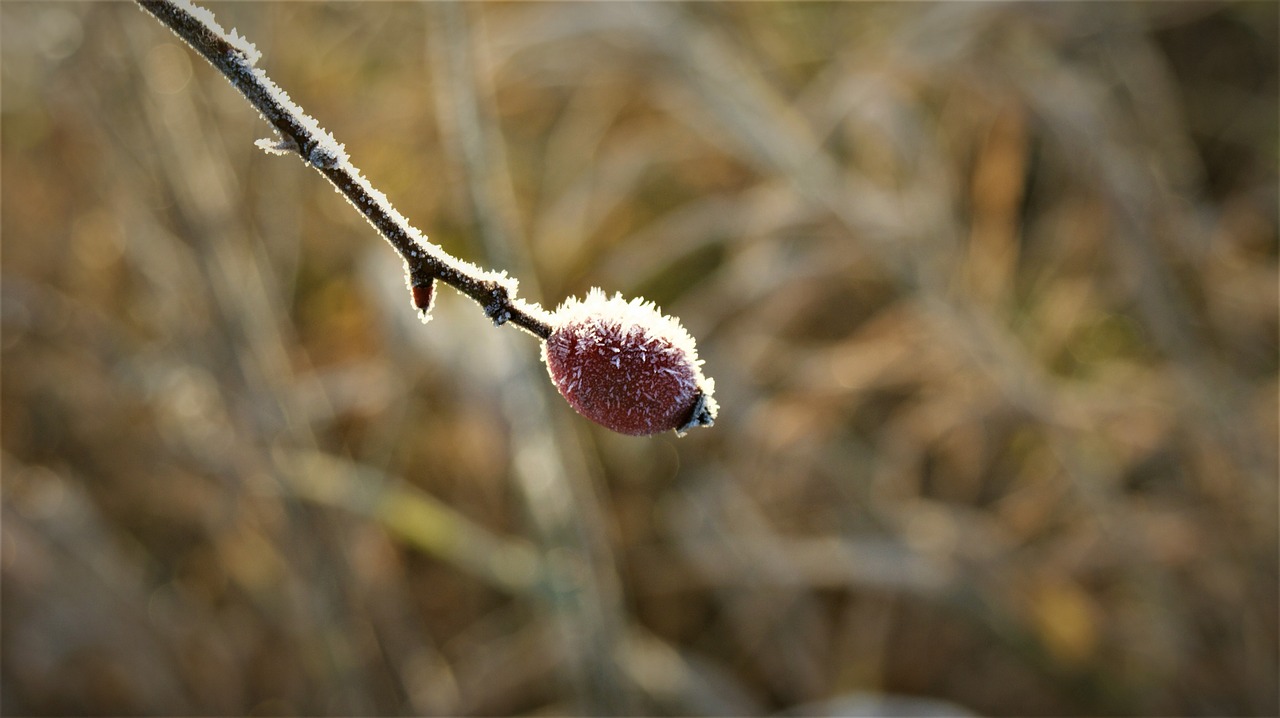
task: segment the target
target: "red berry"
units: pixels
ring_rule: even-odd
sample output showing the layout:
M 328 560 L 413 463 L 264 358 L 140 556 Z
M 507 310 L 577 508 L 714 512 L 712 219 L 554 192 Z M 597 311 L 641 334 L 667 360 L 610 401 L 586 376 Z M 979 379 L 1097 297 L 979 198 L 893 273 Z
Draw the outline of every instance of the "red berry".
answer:
M 590 290 L 585 300 L 569 299 L 552 315 L 553 330 L 542 350 L 551 377 L 561 394 L 579 413 L 616 432 L 633 435 L 648 435 L 675 429 L 679 434 L 695 426 L 712 424 L 717 408 L 713 395 L 714 383 L 703 376 L 694 341 L 676 319 L 661 314 L 653 304 L 638 299 L 627 302 L 619 294 L 608 300 L 599 289 Z

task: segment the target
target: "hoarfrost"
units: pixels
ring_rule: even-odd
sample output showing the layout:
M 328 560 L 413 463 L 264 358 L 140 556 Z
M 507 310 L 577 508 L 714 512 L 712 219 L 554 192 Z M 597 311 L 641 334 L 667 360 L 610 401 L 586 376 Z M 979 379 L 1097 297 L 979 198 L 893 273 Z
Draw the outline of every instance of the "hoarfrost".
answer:
M 589 320 L 599 323 L 594 336 L 614 346 L 622 345 L 629 335 L 638 334 L 643 338 L 641 345 L 651 347 L 654 353 L 671 352 L 685 353 L 695 367 L 701 367 L 703 361 L 698 359 L 695 341 L 677 319 L 664 314 L 651 302 L 638 297 L 627 302 L 619 292 L 611 298 L 598 288 L 591 288 L 584 299 L 568 298 L 552 314 L 553 329 L 560 326 L 583 323 Z
M 234 28 L 228 32 L 217 21 L 212 11 L 194 4 L 188 0 L 175 0 L 175 5 L 182 9 L 200 22 L 213 30 L 237 51 L 242 55 L 242 63 L 248 66 L 253 66 L 261 57 L 261 53 L 254 44 L 238 33 L 238 31 Z
M 297 152 L 298 148 L 292 138 L 285 136 L 274 139 L 264 138 L 256 140 L 254 144 L 268 154 L 277 155 L 287 155 Z
M 228 42 L 243 54 L 245 63 L 250 66 L 254 66 L 261 57 L 261 53 L 254 44 L 239 34 L 234 27 L 229 33 L 224 33 Z

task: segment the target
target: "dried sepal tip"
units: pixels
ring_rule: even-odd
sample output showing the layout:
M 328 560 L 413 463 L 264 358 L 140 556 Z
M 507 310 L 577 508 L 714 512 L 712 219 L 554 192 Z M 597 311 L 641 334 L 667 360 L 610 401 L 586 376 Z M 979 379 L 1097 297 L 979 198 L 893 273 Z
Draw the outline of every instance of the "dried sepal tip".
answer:
M 671 430 L 680 435 L 695 427 L 713 425 L 717 410 L 713 380 L 703 376 L 694 340 L 676 319 L 662 314 L 652 303 L 639 299 L 628 301 L 617 295 L 609 299 L 600 289 L 592 289 L 584 299 L 570 298 L 551 315 L 552 332 L 543 346 L 543 357 L 555 386 L 576 411 L 611 430 L 630 435 L 649 435 Z

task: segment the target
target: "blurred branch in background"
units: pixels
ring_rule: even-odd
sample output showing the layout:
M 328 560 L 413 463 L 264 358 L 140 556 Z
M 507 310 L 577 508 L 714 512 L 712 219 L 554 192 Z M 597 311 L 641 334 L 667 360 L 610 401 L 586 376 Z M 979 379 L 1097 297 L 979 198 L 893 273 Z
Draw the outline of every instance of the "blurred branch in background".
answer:
M 510 359 L 504 369 L 500 401 L 510 432 L 512 477 L 541 550 L 551 564 L 542 587 L 544 600 L 567 656 L 567 673 L 577 702 L 568 709 L 587 715 L 628 715 L 637 712 L 629 687 L 618 672 L 624 631 L 616 572 L 595 491 L 585 472 L 585 457 L 565 418 L 554 416 L 544 365 L 529 353 L 505 352 Z M 500 131 L 493 116 L 491 78 L 478 70 L 466 7 L 452 2 L 432 5 L 429 66 L 435 83 L 437 112 L 443 146 L 466 185 L 466 194 L 482 255 L 531 277 L 536 276 L 524 242 Z
M 0 490 L 0 713 L 417 714 L 1276 714 L 1279 664 L 1278 496 L 1277 6 L 1269 4 L 755 4 L 215 5 L 219 20 L 255 40 L 271 75 L 343 140 L 354 161 L 451 254 L 521 275 L 525 296 L 546 301 L 602 285 L 657 300 L 697 334 L 726 411 L 713 432 L 680 441 L 618 437 L 547 401 L 543 368 L 445 292 L 426 330 L 405 307 L 400 266 L 323 182 L 252 147 L 263 127 L 229 86 L 130 5 L 1 3 L 0 72 Z

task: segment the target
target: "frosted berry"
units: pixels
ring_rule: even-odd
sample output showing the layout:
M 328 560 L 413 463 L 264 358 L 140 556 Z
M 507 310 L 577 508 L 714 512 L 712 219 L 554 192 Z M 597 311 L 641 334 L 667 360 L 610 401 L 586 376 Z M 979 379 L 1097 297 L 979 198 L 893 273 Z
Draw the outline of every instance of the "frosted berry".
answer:
M 608 299 L 599 289 L 592 289 L 584 300 L 570 298 L 552 314 L 552 332 L 543 347 L 543 359 L 558 390 L 578 413 L 612 430 L 629 435 L 647 435 L 673 430 L 682 435 L 689 428 L 712 425 L 718 407 L 713 397 L 714 381 L 703 376 L 693 339 L 676 319 L 664 315 L 651 303 L 638 299 L 628 302 L 618 295 Z

